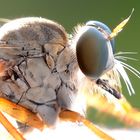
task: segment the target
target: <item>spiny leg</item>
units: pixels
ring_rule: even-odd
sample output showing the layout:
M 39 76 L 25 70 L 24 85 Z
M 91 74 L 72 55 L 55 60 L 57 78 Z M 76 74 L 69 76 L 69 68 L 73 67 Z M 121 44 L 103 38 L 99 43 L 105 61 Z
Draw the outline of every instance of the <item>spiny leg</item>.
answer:
M 19 133 L 16 129 L 7 119 L 2 113 L 1 111 L 0 114 L 0 121 L 1 123 L 6 129 L 15 139 L 16 140 L 24 140 L 23 136 L 21 136 L 23 135 Z
M 60 119 L 67 121 L 76 122 L 81 122 L 93 132 L 99 136 L 101 138 L 105 140 L 115 140 L 113 138 L 109 136 L 99 129 L 91 122 L 82 116 L 78 113 L 73 111 L 67 110 L 62 110 L 59 115 Z

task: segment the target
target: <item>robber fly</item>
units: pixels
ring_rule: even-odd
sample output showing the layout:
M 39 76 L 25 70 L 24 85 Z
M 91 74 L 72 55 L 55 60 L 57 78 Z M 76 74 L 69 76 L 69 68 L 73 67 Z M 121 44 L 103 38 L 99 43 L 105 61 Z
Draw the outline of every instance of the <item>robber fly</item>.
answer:
M 72 103 L 75 103 L 77 97 L 80 93 L 81 81 L 82 77 L 86 81 L 90 81 L 101 88 L 113 97 L 119 99 L 121 98 L 121 94 L 104 80 L 100 78 L 104 74 L 116 66 L 121 66 L 116 68 L 121 74 L 120 68 L 121 67 L 126 77 L 123 76 L 130 93 L 133 89 L 128 77 L 123 68 L 122 63 L 115 58 L 114 41 L 114 37 L 120 32 L 131 17 L 131 14 L 127 19 L 120 23 L 112 32 L 105 24 L 97 21 L 88 21 L 86 24 L 76 28 L 76 33 L 70 42 L 69 42 L 65 29 L 59 24 L 53 21 L 47 19 L 35 17 L 30 17 L 13 20 L 3 25 L 0 29 L 0 89 L 1 93 L 0 100 L 0 109 L 14 117 L 17 121 L 42 130 L 44 126 L 50 127 L 54 125 L 58 118 L 66 121 L 81 122 L 103 139 L 111 140 L 114 139 L 97 128 L 89 121 L 73 109 Z M 20 140 L 24 139 L 22 135 L 6 120 L 2 113 L 0 113 L 0 121 L 9 123 L 8 124 L 2 123 L 15 139 Z M 79 73 L 81 73 L 81 77 L 78 78 Z

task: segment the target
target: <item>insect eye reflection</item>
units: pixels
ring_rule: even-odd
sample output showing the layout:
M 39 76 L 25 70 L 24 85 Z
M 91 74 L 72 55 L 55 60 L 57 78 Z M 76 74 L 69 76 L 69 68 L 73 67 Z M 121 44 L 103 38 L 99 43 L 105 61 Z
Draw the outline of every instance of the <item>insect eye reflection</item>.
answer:
M 100 22 L 96 21 L 90 21 L 86 23 L 87 24 L 80 29 L 84 31 L 83 32 L 80 36 L 77 41 L 76 48 L 77 59 L 79 66 L 81 70 L 85 75 L 90 77 L 94 79 L 98 79 L 101 75 L 113 67 L 114 63 L 114 58 L 113 54 L 114 50 L 114 39 L 112 40 L 107 39 L 106 35 L 101 32 L 98 28 L 98 27 L 104 31 L 102 32 L 104 32 L 109 35 L 111 32 L 111 30 L 104 24 Z
M 99 21 L 88 21 L 86 24 L 86 26 L 91 26 L 96 28 L 100 30 L 101 30 L 101 32 L 105 33 L 108 37 L 109 33 L 110 35 L 112 31 L 111 30 L 107 25 Z M 110 41 L 111 42 L 111 46 L 114 54 L 115 52 L 115 41 L 113 37 Z

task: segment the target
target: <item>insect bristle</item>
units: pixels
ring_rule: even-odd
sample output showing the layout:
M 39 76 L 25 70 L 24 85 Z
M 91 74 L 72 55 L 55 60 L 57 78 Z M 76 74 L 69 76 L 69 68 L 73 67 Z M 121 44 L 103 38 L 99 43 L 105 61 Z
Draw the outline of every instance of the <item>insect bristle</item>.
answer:
M 137 77 L 140 78 L 140 72 L 132 66 L 124 62 L 121 61 L 125 60 L 129 60 L 127 59 L 132 60 L 137 60 L 137 59 L 125 56 L 120 56 L 120 54 L 136 54 L 133 52 L 120 52 L 122 53 L 117 53 L 115 56 L 115 67 L 120 74 L 124 81 L 127 87 L 128 91 L 130 95 L 134 94 L 135 92 L 130 80 L 128 75 L 125 70 L 126 69 L 130 71 L 132 73 Z

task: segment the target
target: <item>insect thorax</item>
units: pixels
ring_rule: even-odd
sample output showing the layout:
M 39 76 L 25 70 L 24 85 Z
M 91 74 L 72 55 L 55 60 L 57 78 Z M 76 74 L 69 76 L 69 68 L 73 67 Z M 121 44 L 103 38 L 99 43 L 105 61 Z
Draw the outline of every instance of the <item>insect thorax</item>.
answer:
M 70 109 L 71 104 L 77 92 L 77 82 L 76 75 L 78 69 L 74 54 L 71 48 L 69 47 L 66 34 L 62 26 L 52 21 L 40 18 L 22 18 L 10 22 L 1 27 L 0 32 L 0 59 L 4 62 L 5 66 L 5 70 L 2 76 L 1 75 L 0 86 L 1 96 L 8 99 L 13 101 L 30 109 L 34 112 L 39 113 L 43 120 L 49 124 L 53 124 L 55 121 L 60 108 L 65 108 Z

